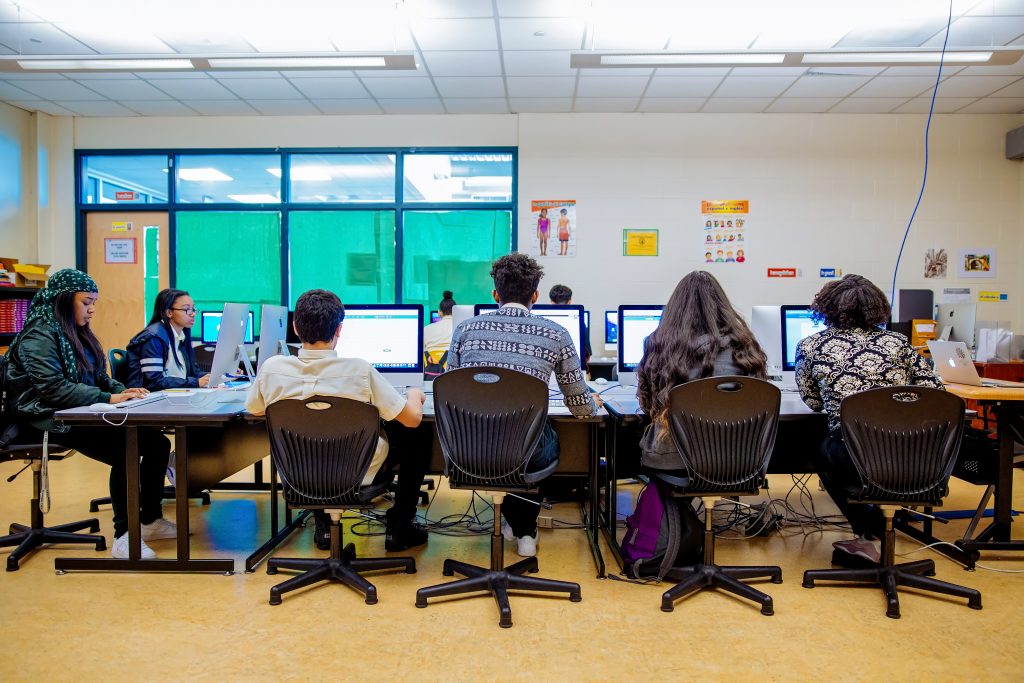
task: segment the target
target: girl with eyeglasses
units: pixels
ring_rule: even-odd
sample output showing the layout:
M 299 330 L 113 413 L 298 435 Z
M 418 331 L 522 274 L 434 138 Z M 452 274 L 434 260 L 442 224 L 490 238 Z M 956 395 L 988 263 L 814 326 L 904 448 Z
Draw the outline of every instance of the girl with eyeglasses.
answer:
M 174 388 L 186 388 L 207 387 L 210 379 L 209 373 L 202 374 L 195 360 L 191 338 L 191 330 L 199 313 L 189 293 L 180 289 L 167 288 L 158 293 L 149 325 L 129 342 L 127 349 L 128 383 L 133 386 L 142 386 L 152 391 Z

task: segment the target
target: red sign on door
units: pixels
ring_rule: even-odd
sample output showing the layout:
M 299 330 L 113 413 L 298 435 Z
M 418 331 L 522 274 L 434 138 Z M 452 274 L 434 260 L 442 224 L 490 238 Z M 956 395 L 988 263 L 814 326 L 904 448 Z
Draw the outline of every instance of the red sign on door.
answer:
M 137 193 L 133 191 L 116 191 L 115 194 L 115 199 L 118 201 L 134 201 L 137 197 Z
M 767 276 L 771 278 L 795 278 L 797 275 L 797 268 L 767 268 Z

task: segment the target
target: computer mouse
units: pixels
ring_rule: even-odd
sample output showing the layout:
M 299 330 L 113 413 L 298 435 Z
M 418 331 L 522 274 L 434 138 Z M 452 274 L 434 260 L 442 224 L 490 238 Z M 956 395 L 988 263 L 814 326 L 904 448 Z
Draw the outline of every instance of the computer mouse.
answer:
M 94 403 L 89 406 L 90 410 L 96 412 L 106 412 L 115 410 L 114 404 L 106 403 Z
M 607 385 L 608 381 L 605 377 L 600 377 L 594 380 L 596 384 L 603 385 Z

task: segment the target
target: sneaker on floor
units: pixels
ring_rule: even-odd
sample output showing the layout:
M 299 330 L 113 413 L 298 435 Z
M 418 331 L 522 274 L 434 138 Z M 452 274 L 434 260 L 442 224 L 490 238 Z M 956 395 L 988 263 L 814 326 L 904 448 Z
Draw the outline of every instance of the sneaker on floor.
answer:
M 129 534 L 125 533 L 114 539 L 111 550 L 111 554 L 114 559 L 129 559 Z M 141 543 L 141 559 L 146 560 L 156 559 L 156 553 L 146 545 L 144 539 Z
M 387 552 L 399 552 L 428 543 L 428 532 L 421 525 L 410 522 L 399 526 L 388 526 L 386 531 L 385 542 L 385 548 Z
M 859 558 L 875 564 L 880 564 L 880 551 L 874 542 L 859 536 L 859 538 L 843 541 L 833 542 L 833 547 L 837 549 Z
M 169 539 L 174 539 L 177 535 L 177 528 L 176 524 L 161 517 L 150 523 L 141 525 L 142 537 L 143 541 L 149 541 Z
M 323 523 L 320 518 L 316 517 L 315 522 L 314 536 L 315 546 L 320 550 L 330 550 L 330 522 Z
M 508 523 L 502 518 L 500 528 L 501 533 L 505 540 L 510 542 L 517 539 L 516 538 L 513 531 Z
M 517 538 L 517 554 L 522 557 L 532 557 L 536 556 L 537 550 L 537 537 L 534 536 L 525 535 Z

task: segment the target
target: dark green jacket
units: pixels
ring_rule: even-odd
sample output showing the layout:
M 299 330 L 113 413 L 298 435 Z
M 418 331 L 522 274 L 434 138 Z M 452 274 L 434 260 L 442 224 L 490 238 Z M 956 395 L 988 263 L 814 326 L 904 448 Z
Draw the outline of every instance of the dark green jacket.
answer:
M 61 357 L 58 333 L 42 323 L 34 321 L 28 324 L 21 334 L 20 341 L 8 363 L 6 386 L 8 399 L 18 419 L 40 430 L 63 431 L 67 429 L 54 429 L 52 415 L 56 411 L 98 403 L 109 403 L 112 393 L 120 393 L 125 390 L 125 386 L 103 373 L 96 376 L 97 387 L 71 380 Z

